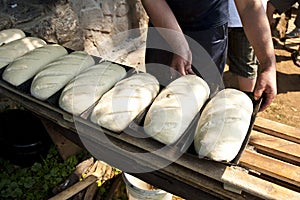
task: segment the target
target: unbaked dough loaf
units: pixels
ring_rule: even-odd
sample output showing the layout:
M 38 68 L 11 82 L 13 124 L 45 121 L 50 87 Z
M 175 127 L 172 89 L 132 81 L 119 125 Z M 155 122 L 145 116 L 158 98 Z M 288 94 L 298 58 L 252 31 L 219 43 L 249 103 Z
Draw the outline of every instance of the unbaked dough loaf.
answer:
M 63 109 L 75 115 L 79 115 L 88 108 L 94 103 L 106 92 L 114 86 L 115 84 L 126 76 L 126 72 L 125 68 L 117 64 L 109 62 L 104 62 L 90 67 L 86 70 L 77 76 L 66 85 L 60 96 L 59 102 L 59 106 Z
M 131 76 L 120 81 L 110 90 L 101 97 L 98 103 L 95 107 L 90 117 L 91 121 L 103 127 L 116 132 L 119 132 L 125 129 L 130 123 L 134 119 L 147 107 L 156 96 L 159 90 L 159 84 L 157 79 L 153 76 L 148 73 L 139 73 Z
M 53 44 L 49 45 L 46 45 L 35 49 L 16 59 L 11 63 L 10 63 L 4 71 L 2 76 L 4 80 L 5 80 L 13 85 L 18 86 L 20 85 L 31 78 L 37 73 L 43 69 L 46 65 L 62 56 L 68 54 L 67 50 L 63 47 L 57 44 Z
M 238 153 L 247 134 L 253 110 L 253 104 L 250 98 L 244 92 L 234 89 L 228 88 L 222 90 L 215 95 L 208 103 L 201 114 L 195 133 L 194 140 L 195 149 L 199 156 L 200 157 L 206 157 L 216 161 L 222 161 L 229 162 L 233 160 Z
M 20 29 L 12 28 L 13 29 L 9 29 L 1 30 L 0 33 L 0 46 L 1 46 L 8 43 L 25 37 L 25 33 L 21 30 Z
M 44 70 L 41 71 L 35 76 L 31 85 L 31 94 L 35 97 L 41 100 L 45 100 L 54 94 L 61 89 L 72 79 L 86 69 L 91 66 L 95 64 L 93 57 L 83 51 L 75 51 L 70 54 L 63 56 L 47 65 Z
M 26 37 L 11 42 L 2 46 L 0 46 L 0 69 L 7 65 L 13 61 L 17 58 L 36 48 L 46 45 L 46 42 L 43 40 L 39 38 L 33 37 Z
M 182 76 L 172 82 L 163 89 L 155 99 L 148 111 L 146 115 L 144 125 L 144 129 L 147 134 L 151 136 L 155 139 L 165 144 L 171 144 L 177 141 L 184 132 L 200 110 L 203 105 L 208 99 L 210 94 L 210 90 L 208 84 L 201 78 L 195 75 L 185 75 L 187 76 Z

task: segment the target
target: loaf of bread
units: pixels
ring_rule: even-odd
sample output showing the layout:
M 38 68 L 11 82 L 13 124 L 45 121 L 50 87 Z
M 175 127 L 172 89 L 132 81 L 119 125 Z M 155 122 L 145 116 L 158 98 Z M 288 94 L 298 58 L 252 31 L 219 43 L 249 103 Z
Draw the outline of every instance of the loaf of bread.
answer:
M 57 44 L 49 44 L 51 45 L 46 45 L 35 49 L 16 59 L 7 66 L 2 75 L 3 79 L 12 84 L 13 85 L 18 86 L 33 77 L 46 66 L 46 65 L 62 56 L 68 54 L 67 50 L 63 47 Z
M 14 28 L 10 28 L 12 29 L 8 29 L 2 30 L 0 32 L 0 46 L 1 46 L 8 43 L 25 37 L 25 33 L 22 30 Z
M 107 61 L 90 67 L 70 81 L 63 90 L 60 96 L 59 105 L 62 109 L 75 115 L 79 115 L 80 114 L 87 109 L 94 103 L 106 92 L 114 86 L 115 84 L 126 76 L 126 72 L 125 68 L 117 64 L 112 63 Z
M 182 76 L 172 82 L 163 89 L 155 99 L 148 111 L 145 118 L 144 127 L 145 132 L 150 136 L 159 141 L 165 144 L 172 144 L 178 140 L 182 135 L 200 110 L 203 105 L 208 99 L 210 94 L 210 90 L 208 84 L 201 78 L 195 75 L 185 75 L 187 76 Z
M 95 64 L 93 57 L 83 51 L 75 51 L 67 55 L 63 56 L 47 65 L 44 70 L 40 71 L 34 78 L 32 82 L 30 90 L 32 95 L 33 96 L 41 100 L 45 100 L 57 92 L 61 89 L 72 79 L 86 69 L 91 66 Z
M 153 76 L 148 73 L 139 73 L 131 76 L 120 81 L 110 90 L 101 97 L 98 103 L 93 110 L 90 117 L 91 121 L 99 125 L 112 131 L 119 132 L 125 129 L 130 123 L 133 120 L 149 105 L 156 96 L 159 90 L 159 84 L 157 79 Z
M 43 40 L 39 38 L 33 37 L 26 37 L 8 43 L 2 46 L 0 46 L 0 69 L 7 65 L 13 61 L 17 58 L 36 48 L 46 45 L 46 42 Z
M 230 162 L 236 157 L 247 134 L 250 124 L 253 108 L 252 100 L 244 92 L 234 89 L 228 88 L 220 91 L 208 102 L 203 111 L 198 122 L 194 137 L 194 143 L 195 149 L 199 156 L 200 157 L 206 157 L 213 160 L 218 161 Z

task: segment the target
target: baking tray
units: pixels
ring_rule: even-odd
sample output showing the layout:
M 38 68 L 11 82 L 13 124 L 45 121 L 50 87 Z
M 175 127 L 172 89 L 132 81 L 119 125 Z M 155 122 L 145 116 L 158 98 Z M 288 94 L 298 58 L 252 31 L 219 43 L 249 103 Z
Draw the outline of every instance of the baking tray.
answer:
M 246 148 L 249 142 L 250 137 L 254 124 L 256 117 L 261 105 L 263 99 L 261 98 L 257 100 L 254 99 L 254 95 L 253 92 L 244 92 L 251 100 L 253 104 L 253 111 L 251 117 L 250 122 L 246 135 L 239 151 L 234 159 L 228 162 L 224 161 L 215 161 L 206 157 L 201 158 L 199 157 L 198 156 L 194 148 L 194 143 L 188 148 L 187 153 L 197 157 L 199 159 L 212 160 L 210 161 L 216 162 L 220 162 L 230 166 L 234 165 L 238 165 L 239 163 L 240 158 L 242 154 Z M 192 121 L 197 124 L 195 124 L 191 125 L 194 126 L 194 132 L 197 125 L 198 121 Z
M 114 132 L 114 133 L 119 134 L 130 131 L 130 125 L 134 123 L 136 123 L 140 124 L 141 121 L 145 115 L 145 114 L 154 100 L 156 98 L 153 98 L 149 105 L 140 112 L 132 121 L 124 130 L 118 132 Z M 90 118 L 93 111 L 93 110 L 100 100 L 101 99 L 100 97 L 97 101 L 86 110 L 82 113 L 80 114 L 80 118 L 81 117 L 93 123 Z M 126 72 L 127 72 L 125 77 L 122 79 L 125 79 L 135 74 L 140 73 L 145 73 L 143 72 L 138 72 L 134 69 L 133 68 L 125 67 Z M 100 127 L 109 131 L 111 131 L 103 127 Z M 158 94 L 161 90 L 161 85 L 159 90 Z M 120 64 L 119 64 L 119 65 L 123 66 Z M 98 126 L 100 126 L 99 124 Z
M 231 164 L 237 165 L 239 162 L 241 156 L 247 145 L 248 145 L 251 133 L 251 132 L 253 129 L 255 120 L 258 112 L 259 112 L 263 99 L 262 97 L 257 100 L 254 99 L 254 95 L 253 92 L 245 92 L 249 97 L 252 100 L 253 104 L 253 110 L 250 121 L 250 125 L 249 125 L 247 133 L 245 138 L 240 149 L 240 150 L 237 155 L 231 162 Z
M 31 78 L 18 86 L 15 86 L 4 80 L 3 81 L 2 75 L 6 67 L 8 67 L 8 65 L 0 69 L 0 79 L 2 82 L 10 87 L 27 95 L 32 96 L 30 92 L 30 88 L 34 77 Z M 55 107 L 59 107 L 59 99 L 61 94 L 63 90 L 66 85 L 64 85 L 60 90 L 55 93 L 45 100 L 40 100 L 47 103 Z M 106 60 L 96 56 L 92 56 L 95 62 L 95 64 L 98 64 Z M 126 71 L 130 70 L 129 69 L 129 67 L 122 65 L 121 66 L 125 68 Z M 73 50 L 66 48 L 66 49 L 68 52 L 69 53 L 74 52 Z
M 193 143 L 194 135 L 199 118 L 201 114 L 202 110 L 205 106 L 205 103 L 204 105 L 194 118 L 181 137 L 173 144 L 169 147 L 177 152 L 182 153 L 187 153 L 193 156 L 198 159 L 203 159 L 199 158 L 194 150 Z M 161 148 L 165 146 L 165 145 L 151 138 L 144 132 L 143 127 L 144 118 L 151 104 L 141 112 L 129 125 L 126 129 L 119 133 L 113 132 L 109 130 L 104 130 L 113 134 L 128 134 L 140 138 L 144 141 L 147 140 L 151 143 L 155 144 L 156 148 Z M 223 163 L 233 165 L 238 164 L 240 157 L 247 145 L 249 140 L 250 134 L 253 128 L 254 122 L 261 103 L 262 99 L 255 101 L 253 97 L 253 93 L 246 93 L 251 99 L 253 103 L 254 107 L 248 131 L 245 138 L 241 148 L 238 154 L 232 161 Z M 63 88 L 44 101 L 41 101 L 36 99 L 34 100 L 38 102 L 42 102 L 42 105 L 46 105 L 48 109 L 52 109 L 54 112 L 58 112 L 63 115 L 63 119 L 67 121 L 73 122 L 73 115 L 63 110 L 59 106 L 58 101 Z M 0 69 L 0 84 L 5 85 L 6 88 L 10 88 L 12 91 L 16 91 L 20 92 L 24 95 L 34 99 L 30 93 L 30 88 L 33 78 L 30 79 L 19 86 L 14 86 L 7 82 L 2 79 L 2 74 L 7 66 Z M 89 125 L 100 131 L 105 128 L 96 125 L 89 120 L 89 116 L 99 100 L 98 100 L 79 116 L 86 120 Z M 119 63 L 115 63 L 124 67 L 127 72 L 127 77 L 137 72 L 134 69 L 134 68 L 123 65 Z M 96 64 L 104 60 L 99 57 L 93 56 Z M 164 80 L 169 83 L 175 79 L 170 79 Z M 164 87 L 160 86 L 160 92 Z M 67 49 L 69 53 L 73 50 Z
M 178 153 L 186 153 L 191 155 L 197 159 L 213 160 L 205 157 L 200 159 L 194 149 L 194 136 L 200 116 L 203 110 L 210 99 L 208 99 L 194 118 L 189 125 L 180 138 L 173 144 L 168 146 Z M 245 92 L 253 102 L 253 111 L 251 117 L 249 126 L 246 135 L 239 151 L 235 158 L 231 161 L 227 162 L 223 161 L 213 161 L 216 162 L 220 162 L 230 166 L 234 165 L 238 165 L 239 160 L 249 141 L 250 135 L 253 128 L 255 119 L 260 107 L 262 101 L 262 97 L 258 100 L 254 100 L 253 93 L 249 92 Z M 147 110 L 141 115 L 139 115 L 137 119 L 134 120 L 124 132 L 129 132 L 129 134 L 138 137 L 144 138 L 148 137 L 152 143 L 160 143 L 155 146 L 162 148 L 166 145 L 162 143 L 151 138 L 144 132 L 143 127 L 144 118 L 146 114 Z

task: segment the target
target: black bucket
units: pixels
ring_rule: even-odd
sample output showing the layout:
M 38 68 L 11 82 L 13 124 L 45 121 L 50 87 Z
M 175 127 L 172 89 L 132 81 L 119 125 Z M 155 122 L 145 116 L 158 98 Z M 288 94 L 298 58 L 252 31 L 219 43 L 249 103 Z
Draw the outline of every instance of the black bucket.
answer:
M 11 161 L 13 164 L 21 166 L 29 166 L 36 162 L 40 161 L 42 157 L 46 154 L 50 147 L 51 139 L 48 134 L 42 122 L 37 116 L 30 112 L 25 110 L 19 109 L 10 109 L 0 113 L 0 141 L 1 157 Z

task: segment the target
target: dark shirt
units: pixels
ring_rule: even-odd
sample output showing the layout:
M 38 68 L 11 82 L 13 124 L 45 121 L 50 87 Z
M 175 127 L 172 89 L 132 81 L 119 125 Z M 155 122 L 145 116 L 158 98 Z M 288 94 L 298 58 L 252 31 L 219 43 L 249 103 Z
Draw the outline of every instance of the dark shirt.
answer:
M 192 31 L 201 30 L 217 27 L 226 24 L 228 21 L 228 0 L 167 0 L 167 2 L 174 14 L 179 24 L 183 30 L 187 30 Z

